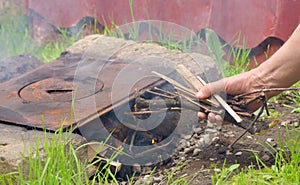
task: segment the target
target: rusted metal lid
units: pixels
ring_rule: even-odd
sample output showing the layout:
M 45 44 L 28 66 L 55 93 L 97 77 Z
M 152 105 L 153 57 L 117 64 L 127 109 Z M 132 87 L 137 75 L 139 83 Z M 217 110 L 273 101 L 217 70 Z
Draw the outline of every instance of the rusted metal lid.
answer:
M 131 77 L 139 79 L 140 77 L 151 73 L 151 70 L 145 66 L 139 66 L 139 64 L 130 64 L 127 62 L 109 62 L 101 60 L 91 59 L 82 60 L 82 57 L 73 57 L 63 56 L 57 60 L 42 66 L 30 72 L 0 84 L 0 120 L 5 122 L 33 127 L 44 128 L 51 130 L 56 130 L 61 127 L 66 128 L 77 125 L 77 123 L 84 124 L 97 117 L 130 100 L 136 91 L 145 88 L 151 84 L 155 83 L 160 80 L 153 75 L 142 80 L 133 85 L 128 92 L 124 93 L 123 89 L 128 89 L 127 85 L 128 79 L 121 80 L 117 83 L 116 79 L 121 72 L 125 69 L 133 74 Z M 114 83 L 117 84 L 116 90 L 112 93 Z M 91 73 L 91 71 L 97 72 L 96 74 Z M 82 71 L 79 66 L 84 67 Z
M 36 82 L 34 82 L 25 86 L 20 90 L 19 95 L 25 102 L 71 102 L 73 97 L 72 95 L 75 91 L 72 79 L 46 78 L 48 79 L 43 79 Z M 93 91 L 89 92 L 87 88 L 80 88 L 80 90 L 76 92 L 76 99 L 81 99 L 92 95 L 98 92 L 102 89 L 104 85 L 102 81 L 97 79 L 97 81 L 94 93 Z M 81 83 L 81 87 L 83 87 L 88 83 Z

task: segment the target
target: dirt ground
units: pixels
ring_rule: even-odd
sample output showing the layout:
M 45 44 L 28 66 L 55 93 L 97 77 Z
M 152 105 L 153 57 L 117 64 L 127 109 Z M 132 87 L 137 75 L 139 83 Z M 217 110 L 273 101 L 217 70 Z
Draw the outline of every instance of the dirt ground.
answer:
M 227 147 L 244 131 L 242 129 L 233 125 L 224 125 L 219 135 L 219 139 L 213 143 L 204 151 L 200 152 L 198 156 L 193 156 L 189 162 L 184 166 L 176 176 L 177 177 L 187 175 L 194 179 L 192 184 L 202 184 L 204 185 L 211 184 L 211 178 L 215 173 L 214 169 L 216 168 L 221 169 L 225 159 L 227 167 L 233 164 L 240 164 L 239 170 L 240 169 L 247 167 L 251 165 L 258 166 L 254 156 L 255 152 L 269 167 L 274 163 L 274 159 L 272 156 L 272 151 L 266 143 L 269 142 L 274 148 L 278 147 L 279 133 L 282 139 L 286 132 L 285 124 L 291 129 L 293 124 L 298 128 L 299 118 L 299 114 L 291 114 L 291 109 L 283 106 L 279 103 L 271 103 L 269 107 L 273 107 L 280 115 L 280 123 L 271 129 L 266 134 L 259 136 L 255 136 L 247 134 L 239 140 L 239 142 L 234 145 L 232 150 L 228 153 Z M 200 171 L 202 171 L 195 176 L 191 175 Z M 270 120 L 265 120 L 266 124 L 270 122 L 272 119 Z

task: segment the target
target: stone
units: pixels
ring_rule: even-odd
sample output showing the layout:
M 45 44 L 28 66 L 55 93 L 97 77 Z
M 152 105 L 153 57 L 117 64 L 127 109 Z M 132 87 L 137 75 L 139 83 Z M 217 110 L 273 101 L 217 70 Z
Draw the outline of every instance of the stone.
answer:
M 254 138 L 250 135 L 245 136 L 249 139 L 253 139 Z
M 299 121 L 295 121 L 293 124 L 293 125 L 295 128 L 299 127 Z
M 25 159 L 29 157 L 30 147 L 32 147 L 32 151 L 39 150 L 42 158 L 45 154 L 43 144 L 45 140 L 49 140 L 54 137 L 54 133 L 47 132 L 46 137 L 43 131 L 35 130 L 29 130 L 23 127 L 11 125 L 0 123 L 0 159 L 1 157 L 0 166 L 0 174 L 3 174 L 18 170 L 18 166 L 23 162 L 22 154 Z M 86 143 L 86 140 L 81 136 L 77 134 L 70 134 L 70 139 L 69 137 L 67 143 L 71 142 L 74 148 L 76 148 Z M 87 151 L 85 147 L 82 147 L 77 154 L 79 159 L 83 161 L 87 158 Z M 39 148 L 36 148 L 36 141 L 40 140 Z M 64 134 L 63 137 L 68 138 Z M 26 166 L 23 168 L 28 169 Z
M 185 148 L 183 152 L 185 153 L 183 154 L 188 154 L 192 152 L 193 152 L 194 148 L 192 147 L 187 147 L 189 148 Z
M 149 175 L 145 175 L 145 176 L 141 178 L 133 184 L 137 185 L 144 184 L 146 185 L 149 185 L 154 181 L 153 176 Z
M 96 35 L 90 35 L 78 41 L 68 48 L 65 51 L 75 55 L 82 55 L 83 57 L 99 59 L 106 59 L 112 61 L 116 60 L 131 61 L 145 62 L 149 59 L 150 63 L 160 62 L 156 64 L 167 65 L 174 68 L 178 64 L 184 64 L 189 69 L 196 74 L 200 74 L 203 73 L 209 81 L 214 81 L 221 78 L 221 75 L 219 71 L 217 71 L 216 65 L 213 59 L 209 56 L 198 53 L 184 53 L 178 50 L 170 50 L 164 47 L 154 43 L 143 43 L 135 42 L 131 40 L 126 40 L 119 38 L 110 37 L 102 35 L 94 34 Z
M 194 130 L 194 131 L 196 134 L 200 134 L 204 132 L 204 130 L 200 127 L 196 127 Z
M 192 135 L 187 135 L 183 136 L 183 139 L 187 140 L 191 139 Z
M 212 142 L 214 142 L 219 140 L 221 139 L 217 136 L 212 138 Z
M 203 134 L 204 143 L 206 144 L 210 144 L 212 142 L 212 138 L 210 134 L 205 134 L 204 136 Z
M 154 176 L 153 179 L 154 182 L 161 182 L 163 180 L 163 176 L 161 175 L 157 176 Z
M 201 150 L 202 149 L 197 148 L 195 150 L 194 148 L 193 155 L 194 156 L 196 156 L 200 154 Z
M 94 58 L 99 58 L 105 60 L 109 59 L 110 57 L 120 50 L 120 49 L 129 45 L 135 44 L 135 42 L 130 40 L 126 40 L 119 38 L 105 36 L 103 35 L 95 34 L 93 35 L 89 35 L 73 44 L 73 45 L 66 49 L 66 51 L 71 53 L 75 55 L 82 55 L 83 57 Z
M 226 150 L 226 155 L 232 155 L 233 154 L 230 150 Z
M 137 164 L 133 164 L 133 171 L 139 173 L 143 172 L 142 171 L 141 165 L 140 165 L 136 163 Z
M 274 139 L 272 138 L 267 138 L 266 141 L 268 143 L 272 146 L 275 147 L 277 145 Z
M 241 156 L 242 154 L 242 152 L 240 151 L 237 152 L 233 155 L 237 156 Z
M 210 128 L 214 128 L 215 126 L 213 122 L 207 121 L 207 126 L 205 127 Z
M 10 57 L 0 60 L 0 83 L 4 82 L 20 75 L 30 71 L 42 65 L 43 64 L 42 61 L 39 60 L 33 56 L 29 54 L 22 54 L 16 56 Z
M 209 158 L 210 161 L 216 161 L 218 159 L 216 158 Z
M 270 156 L 266 154 L 264 154 L 261 158 L 262 161 L 268 161 L 270 158 Z
M 287 121 L 282 121 L 280 125 L 284 127 L 288 126 L 291 122 L 291 120 L 285 120 Z
M 216 129 L 208 128 L 205 130 L 207 133 L 212 133 L 213 134 L 218 132 Z

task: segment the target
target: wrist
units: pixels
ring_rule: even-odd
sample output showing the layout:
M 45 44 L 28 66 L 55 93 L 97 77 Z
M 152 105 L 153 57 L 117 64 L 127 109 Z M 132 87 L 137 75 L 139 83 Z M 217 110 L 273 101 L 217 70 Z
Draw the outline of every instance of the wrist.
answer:
M 263 68 L 266 66 L 261 66 L 250 71 L 249 78 L 250 79 L 251 79 L 249 83 L 250 83 L 249 86 L 252 87 L 251 91 L 256 90 L 258 90 L 276 88 L 280 87 L 282 86 L 278 83 L 280 82 L 274 78 L 274 74 L 270 68 Z M 274 96 L 280 93 L 277 91 L 273 91 L 275 92 L 271 92 L 265 93 L 267 97 L 267 99 L 269 99 Z

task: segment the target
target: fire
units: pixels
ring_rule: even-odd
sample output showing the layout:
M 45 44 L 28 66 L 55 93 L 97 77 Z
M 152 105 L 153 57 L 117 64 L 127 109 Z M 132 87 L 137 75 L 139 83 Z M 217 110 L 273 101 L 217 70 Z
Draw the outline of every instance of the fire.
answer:
M 155 138 L 152 138 L 151 140 L 151 144 L 155 144 L 156 143 Z
M 123 143 L 126 143 L 128 139 L 128 136 L 124 138 Z
M 160 142 L 162 140 L 162 136 L 158 136 L 156 137 L 151 139 L 151 144 L 153 145 Z

